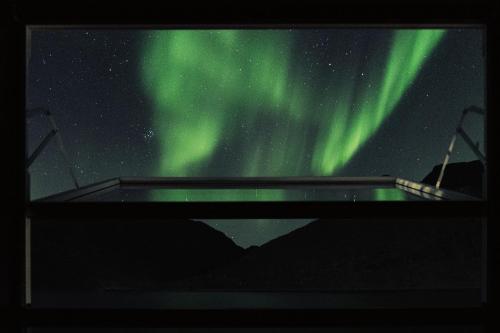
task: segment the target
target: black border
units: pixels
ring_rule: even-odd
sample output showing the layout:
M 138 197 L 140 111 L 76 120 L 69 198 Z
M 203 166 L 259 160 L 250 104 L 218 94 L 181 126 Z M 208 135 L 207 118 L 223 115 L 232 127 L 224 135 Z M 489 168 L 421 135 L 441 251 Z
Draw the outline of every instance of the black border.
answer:
M 429 201 L 401 202 L 392 201 L 382 202 L 320 202 L 310 201 L 308 202 L 174 202 L 165 203 L 159 202 L 35 202 L 30 205 L 27 212 L 32 219 L 47 218 L 59 219 L 74 216 L 87 219 L 99 217 L 104 218 L 144 219 L 165 217 L 176 218 L 192 218 L 203 219 L 218 218 L 222 219 L 283 218 L 364 218 L 387 217 L 426 218 L 462 218 L 485 217 L 486 211 L 485 205 L 480 202 L 460 202 L 456 201 L 436 202 Z
M 24 167 L 26 157 L 24 152 L 25 128 L 24 74 L 25 66 L 25 26 L 31 24 L 153 24 L 217 24 L 238 25 L 251 23 L 264 24 L 326 24 L 330 23 L 343 24 L 434 24 L 487 24 L 487 110 L 497 110 L 495 79 L 499 76 L 497 61 L 500 57 L 495 45 L 500 38 L 497 25 L 498 13 L 494 8 L 474 1 L 462 3 L 452 2 L 444 5 L 433 2 L 399 6 L 385 2 L 358 6 L 352 1 L 348 4 L 319 5 L 310 2 L 292 5 L 288 3 L 271 4 L 243 3 L 203 3 L 185 2 L 178 4 L 152 2 L 128 3 L 109 3 L 93 1 L 50 4 L 44 1 L 31 3 L 10 1 L 3 12 L 2 36 L 10 53 L 3 55 L 6 74 L 5 94 L 11 104 L 2 110 L 2 142 L 7 143 L 8 153 L 5 157 L 7 170 L 3 177 L 4 189 L 1 200 L 8 203 L 7 223 L 2 226 L 5 235 L 7 257 L 2 258 L 2 265 L 7 265 L 7 296 L 5 309 L 14 323 L 20 331 L 20 324 L 43 322 L 51 318 L 63 324 L 83 325 L 87 323 L 126 326 L 147 322 L 164 325 L 179 323 L 189 326 L 227 326 L 284 325 L 304 325 L 323 326 L 329 324 L 355 324 L 361 322 L 378 325 L 404 323 L 441 323 L 451 321 L 455 323 L 484 323 L 485 316 L 498 302 L 496 286 L 498 258 L 495 251 L 498 241 L 498 228 L 496 223 L 488 223 L 488 304 L 481 309 L 429 311 L 420 309 L 412 309 L 398 312 L 383 310 L 366 313 L 358 312 L 353 313 L 324 311 L 276 311 L 272 313 L 259 311 L 214 312 L 136 312 L 132 318 L 132 313 L 120 310 L 108 312 L 97 310 L 89 312 L 57 309 L 44 312 L 35 312 L 24 309 L 21 304 L 23 268 L 19 259 L 24 257 L 24 232 L 23 224 L 27 191 Z M 488 182 L 487 192 L 486 215 L 490 222 L 494 220 L 498 198 L 498 175 L 492 170 L 499 170 L 496 159 L 497 147 L 496 138 L 498 126 L 497 112 L 488 112 L 487 130 Z
M 438 309 L 425 309 L 420 308 L 416 309 L 320 310 L 257 310 L 253 309 L 245 310 L 182 310 L 92 309 L 31 309 L 18 313 L 30 327 L 55 327 L 54 322 L 59 323 L 55 326 L 68 327 L 133 327 L 142 328 L 165 327 L 276 327 L 343 327 L 374 327 L 416 325 L 414 326 L 427 325 L 480 325 L 484 320 L 484 312 L 478 308 Z

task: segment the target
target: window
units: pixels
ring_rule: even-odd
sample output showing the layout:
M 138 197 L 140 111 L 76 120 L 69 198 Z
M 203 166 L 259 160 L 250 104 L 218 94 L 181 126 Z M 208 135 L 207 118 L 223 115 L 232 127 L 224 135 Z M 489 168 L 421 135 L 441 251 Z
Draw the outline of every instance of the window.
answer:
M 485 217 L 487 156 L 485 150 L 485 79 L 484 28 L 479 26 L 417 28 L 399 27 L 346 27 L 230 29 L 126 28 L 104 30 L 91 27 L 51 28 L 28 26 L 27 111 L 28 166 L 31 197 L 27 208 L 26 302 L 34 308 L 105 308 L 218 310 L 231 309 L 286 309 L 290 310 L 403 308 L 478 309 L 485 301 Z
M 453 141 L 442 187 L 482 197 L 484 150 L 485 65 L 483 47 L 483 30 L 477 27 L 418 29 L 377 28 L 265 29 L 132 29 L 97 30 L 91 28 L 73 29 L 29 28 L 30 48 L 27 72 L 28 139 L 30 154 L 31 195 L 34 199 L 119 177 L 368 177 L 389 176 L 436 186 L 447 151 Z M 234 200 L 346 200 L 414 200 L 409 191 L 373 189 L 356 193 L 352 191 L 319 193 L 295 190 L 238 190 L 211 192 L 196 190 L 151 190 L 131 191 L 127 188 L 97 197 L 98 201 Z M 38 154 L 33 154 L 53 128 L 58 130 Z M 471 111 L 461 119 L 464 110 Z

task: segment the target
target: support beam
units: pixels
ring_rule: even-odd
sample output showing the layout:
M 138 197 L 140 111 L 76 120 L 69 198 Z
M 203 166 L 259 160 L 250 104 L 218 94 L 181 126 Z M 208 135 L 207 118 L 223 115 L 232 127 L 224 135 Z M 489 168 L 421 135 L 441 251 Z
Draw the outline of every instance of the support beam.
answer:
M 481 161 L 484 164 L 486 164 L 486 158 L 483 154 L 479 149 L 477 145 L 473 143 L 472 139 L 470 138 L 462 128 L 457 129 L 457 133 L 461 135 L 464 140 L 471 149 Z
M 453 136 L 446 155 L 440 171 L 440 173 L 435 187 L 438 189 L 439 189 L 443 178 L 445 169 L 449 161 L 449 159 L 452 153 L 457 136 L 455 133 Z
M 56 141 L 58 145 L 60 151 L 66 163 L 71 177 L 76 188 L 80 188 L 78 182 L 68 155 L 65 149 L 59 130 L 51 113 L 48 109 L 39 107 L 27 110 L 26 111 L 26 117 L 31 118 L 38 115 L 46 115 L 53 129 L 42 142 L 29 159 L 28 158 L 27 169 L 31 165 L 48 143 L 52 137 L 56 136 Z
M 57 134 L 58 130 L 51 130 L 38 146 L 32 154 L 28 159 L 26 168 L 27 167 L 28 169 L 34 161 L 45 148 L 53 137 Z
M 485 111 L 482 109 L 476 106 L 471 106 L 464 110 L 464 113 L 469 113 L 467 112 L 476 113 L 483 116 L 485 115 Z
M 68 155 L 66 151 L 60 134 L 57 126 L 54 119 L 53 118 L 51 113 L 48 113 L 47 115 L 50 122 L 54 130 L 56 130 L 58 135 L 57 134 L 56 141 L 59 147 L 59 149 L 66 163 L 70 174 L 74 184 L 77 189 L 80 188 L 78 182 Z
M 474 144 L 473 142 L 463 129 L 462 127 L 465 117 L 468 113 L 475 113 L 483 116 L 487 116 L 484 110 L 476 106 L 471 106 L 463 110 L 462 115 L 460 119 L 455 133 L 452 138 L 451 142 L 442 165 L 438 179 L 435 186 L 439 190 L 446 167 L 448 163 L 453 150 L 457 135 L 460 134 L 466 143 L 473 151 L 478 157 L 486 168 L 487 160 L 483 153 L 479 150 L 478 145 Z

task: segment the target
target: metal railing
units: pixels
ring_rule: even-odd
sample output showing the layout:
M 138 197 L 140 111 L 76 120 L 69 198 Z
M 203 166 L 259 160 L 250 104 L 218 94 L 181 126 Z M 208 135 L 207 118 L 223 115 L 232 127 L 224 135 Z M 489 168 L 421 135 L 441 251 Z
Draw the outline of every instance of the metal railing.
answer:
M 486 168 L 487 162 L 486 157 L 479 149 L 479 143 L 474 144 L 472 140 L 462 127 L 465 118 L 468 113 L 475 113 L 484 116 L 485 114 L 484 110 L 475 106 L 471 106 L 463 110 L 462 115 L 460 119 L 456 130 L 452 138 L 448 149 L 443 162 L 438 179 L 435 186 L 438 190 L 440 188 L 446 167 L 448 163 L 453 150 L 458 135 L 460 135 L 465 142 L 479 159 L 483 164 Z
M 56 142 L 61 153 L 64 159 L 71 177 L 76 189 L 79 189 L 80 187 L 75 174 L 72 163 L 71 163 L 63 142 L 59 129 L 56 124 L 55 120 L 51 112 L 44 108 L 34 108 L 26 111 L 26 115 L 27 119 L 40 115 L 46 116 L 49 121 L 51 125 L 52 129 L 42 140 L 34 151 L 28 158 L 26 164 L 27 172 L 34 161 L 38 158 L 40 154 L 46 147 L 55 136 Z
M 380 177 L 224 177 L 220 178 L 214 177 L 120 177 L 107 180 L 76 189 L 67 191 L 36 200 L 36 202 L 71 202 L 96 197 L 113 190 L 156 189 L 284 189 L 307 189 L 311 188 L 332 189 L 375 188 L 397 188 L 409 194 L 430 200 L 451 200 L 474 201 L 480 200 L 475 197 L 449 190 L 439 189 L 433 186 L 411 181 L 401 178 L 386 176 Z

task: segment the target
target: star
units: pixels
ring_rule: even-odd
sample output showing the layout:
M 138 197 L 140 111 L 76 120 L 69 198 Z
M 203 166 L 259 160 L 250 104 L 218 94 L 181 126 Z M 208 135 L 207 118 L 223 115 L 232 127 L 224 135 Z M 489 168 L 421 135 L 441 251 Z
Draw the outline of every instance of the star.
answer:
M 143 138 L 147 141 L 151 140 L 154 136 L 155 134 L 153 130 L 152 129 L 148 129 L 143 135 Z

